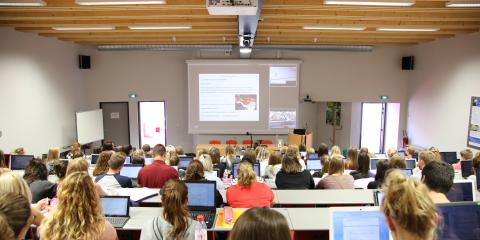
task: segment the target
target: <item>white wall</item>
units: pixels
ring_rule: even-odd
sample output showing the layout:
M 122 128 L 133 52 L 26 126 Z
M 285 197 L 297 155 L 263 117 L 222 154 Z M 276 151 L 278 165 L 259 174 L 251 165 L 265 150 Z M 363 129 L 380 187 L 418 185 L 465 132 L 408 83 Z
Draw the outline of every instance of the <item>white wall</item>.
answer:
M 0 107 L 1 111 L 0 124 L 0 130 L 3 134 L 0 138 L 0 149 L 9 152 L 16 147 L 23 146 L 29 154 L 39 155 L 47 152 L 49 147 L 54 146 L 62 147 L 69 145 L 76 140 L 75 125 L 75 111 L 86 110 L 86 92 L 83 72 L 78 69 L 77 55 L 81 52 L 77 44 L 63 42 L 50 38 L 40 37 L 31 33 L 21 33 L 9 28 L 0 28 Z
M 466 148 L 470 101 L 472 96 L 480 96 L 480 32 L 443 40 L 431 43 L 418 45 L 415 49 L 415 69 L 409 85 L 410 100 L 408 106 L 408 128 L 412 144 L 418 146 L 425 147 L 436 146 L 442 151 L 459 151 Z

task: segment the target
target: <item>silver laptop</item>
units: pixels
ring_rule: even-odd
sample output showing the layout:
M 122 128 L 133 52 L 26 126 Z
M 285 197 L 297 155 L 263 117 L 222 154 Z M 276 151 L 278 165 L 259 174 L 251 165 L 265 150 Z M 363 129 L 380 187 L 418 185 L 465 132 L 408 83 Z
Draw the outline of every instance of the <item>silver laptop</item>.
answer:
M 101 201 L 102 205 L 104 218 L 111 223 L 113 227 L 118 228 L 122 228 L 130 218 L 129 213 L 129 202 L 130 196 L 105 196 L 101 197 Z
M 390 235 L 384 214 L 378 207 L 330 207 L 330 225 L 329 229 L 330 239 L 341 240 L 339 239 L 348 240 L 370 240 L 374 239 L 381 240 L 388 240 L 392 239 Z
M 120 175 L 128 177 L 132 179 L 137 179 L 138 174 L 141 169 L 142 169 L 142 165 L 135 165 L 128 164 L 124 165 L 120 172 Z

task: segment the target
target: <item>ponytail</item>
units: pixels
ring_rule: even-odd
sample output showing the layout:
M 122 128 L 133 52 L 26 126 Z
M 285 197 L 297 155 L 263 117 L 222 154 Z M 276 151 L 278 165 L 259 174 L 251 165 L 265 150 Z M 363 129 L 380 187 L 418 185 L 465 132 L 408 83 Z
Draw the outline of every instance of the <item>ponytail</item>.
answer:
M 17 239 L 21 231 L 28 223 L 31 213 L 30 205 L 28 201 L 24 196 L 10 192 L 9 194 L 4 192 L 0 194 L 0 236 L 4 239 Z
M 185 204 L 188 200 L 188 193 L 187 186 L 182 182 L 174 180 L 170 180 L 166 182 L 163 188 L 162 200 L 163 208 L 163 218 L 173 226 L 169 234 L 172 239 L 179 240 L 183 238 L 185 231 L 188 227 L 188 220 L 190 216 L 188 209 Z

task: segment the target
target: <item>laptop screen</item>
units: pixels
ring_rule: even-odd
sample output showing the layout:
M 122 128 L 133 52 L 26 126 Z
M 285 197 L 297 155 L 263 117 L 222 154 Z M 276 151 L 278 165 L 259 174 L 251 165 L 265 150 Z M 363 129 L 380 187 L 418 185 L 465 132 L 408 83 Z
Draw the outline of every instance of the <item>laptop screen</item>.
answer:
M 455 182 L 450 190 L 447 194 L 447 198 L 452 202 L 467 201 L 474 201 L 474 195 L 473 186 L 472 188 L 473 182 L 471 181 L 463 181 L 461 182 Z
M 455 152 L 440 152 L 441 156 L 443 161 L 448 163 L 451 164 L 456 163 L 457 161 L 457 153 Z
M 377 153 L 376 155 L 375 153 L 375 158 L 380 159 L 388 159 L 386 154 L 382 153 Z
M 188 207 L 208 207 L 215 208 L 215 197 L 216 181 L 199 181 L 197 182 L 185 182 L 187 186 L 188 190 Z
M 367 210 L 370 208 L 352 208 L 352 210 L 344 209 L 337 211 L 336 208 L 331 208 L 331 216 L 330 239 L 342 239 L 346 240 L 369 239 L 388 240 L 390 237 L 388 227 L 384 215 L 376 206 L 372 208 L 376 210 Z
M 140 170 L 143 167 L 140 165 L 124 165 L 120 172 L 120 175 L 128 177 L 133 179 L 137 179 L 138 174 Z
M 472 202 L 463 202 L 461 203 L 454 203 L 438 204 L 437 206 L 440 217 L 440 224 L 437 225 L 440 226 L 437 231 L 437 239 L 439 240 L 462 239 L 460 240 L 469 239 L 479 239 L 480 213 L 480 207 L 478 203 Z
M 34 157 L 33 155 L 11 155 L 10 160 L 10 168 L 13 170 L 24 170 L 29 163 Z
M 131 164 L 131 157 L 130 156 L 126 156 L 124 163 L 125 164 Z
M 414 159 L 407 159 L 406 162 L 406 168 L 409 169 L 414 169 L 416 166 L 416 160 Z
M 412 169 L 399 169 L 402 173 L 403 174 L 407 177 L 410 177 L 413 173 Z
M 145 165 L 148 165 L 152 164 L 153 160 L 153 158 L 144 158 L 144 161 Z
M 310 153 L 307 155 L 307 159 L 319 159 L 318 154 L 316 153 Z
M 472 160 L 463 160 L 465 161 L 460 161 L 461 165 L 461 171 L 462 177 L 466 178 L 470 176 L 470 175 L 474 175 L 473 162 Z
M 177 167 L 184 169 L 186 169 L 188 165 L 193 159 L 192 157 L 179 157 L 179 166 Z
M 92 154 L 91 157 L 91 164 L 96 164 L 97 161 L 99 157 L 99 154 Z
M 322 169 L 321 162 L 322 161 L 314 159 L 312 160 L 307 160 L 307 169 L 310 170 L 318 170 Z
M 375 201 L 379 207 L 380 206 L 381 206 L 383 200 L 384 194 L 384 192 L 380 191 L 376 191 L 375 194 Z
M 371 170 L 375 170 L 376 168 L 376 163 L 381 159 L 375 158 L 371 158 L 370 161 L 370 168 Z
M 407 154 L 403 151 L 399 151 L 396 153 L 400 156 L 405 157 L 406 155 Z
M 104 216 L 117 216 L 122 217 L 129 216 L 129 197 L 127 196 L 109 196 L 105 197 L 101 197 L 101 200 L 103 211 Z
M 239 163 L 234 163 L 233 166 L 233 178 L 237 178 L 238 174 L 238 171 Z M 254 166 L 254 170 L 258 178 L 260 175 L 260 165 L 259 163 L 255 163 Z

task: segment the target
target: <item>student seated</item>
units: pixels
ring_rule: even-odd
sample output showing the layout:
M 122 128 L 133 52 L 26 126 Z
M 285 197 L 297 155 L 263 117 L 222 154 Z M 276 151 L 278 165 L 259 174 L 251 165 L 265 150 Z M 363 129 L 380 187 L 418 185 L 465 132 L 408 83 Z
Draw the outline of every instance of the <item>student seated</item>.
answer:
M 434 160 L 438 161 L 442 161 L 442 157 L 440 153 L 440 150 L 436 147 L 433 146 L 428 149 L 428 150 L 432 152 L 434 155 Z
M 302 167 L 302 171 L 306 169 L 306 165 L 304 160 L 302 159 L 301 158 L 299 148 L 299 146 L 294 144 L 292 144 L 288 146 L 286 150 L 286 154 L 284 155 L 290 155 L 297 156 L 297 159 L 299 163 L 300 163 Z
M 281 170 L 277 174 L 275 179 L 275 183 L 278 189 L 311 189 L 315 188 L 315 184 L 312 176 L 308 170 L 306 169 L 302 171 L 302 167 L 299 162 L 296 155 L 285 155 L 283 158 Z
M 25 149 L 23 147 L 19 147 L 17 148 L 13 150 L 12 149 L 11 155 L 25 155 L 26 153 Z
M 385 175 L 387 171 L 389 168 L 389 164 L 387 159 L 383 160 L 378 160 L 376 164 L 376 169 L 375 180 L 371 182 L 367 185 L 367 189 L 377 189 L 381 188 L 384 181 Z
M 322 171 L 320 173 L 318 177 L 322 178 L 323 177 L 328 175 L 330 163 L 330 156 L 328 155 L 322 155 L 322 157 L 320 159 L 322 167 Z
M 255 208 L 251 208 L 244 212 L 238 219 L 233 227 L 231 234 L 231 240 L 243 240 L 247 239 L 264 240 L 291 240 L 288 222 L 285 217 L 280 213 L 267 207 L 257 207 Z
M 73 159 L 79 157 L 81 157 L 78 155 L 82 155 L 80 156 L 83 157 L 83 153 L 81 151 L 81 144 L 77 142 L 76 142 L 71 145 L 71 149 L 69 153 L 66 156 L 67 159 Z
M 102 152 L 101 152 L 98 158 L 93 172 L 93 176 L 98 176 L 106 173 L 108 170 L 109 169 L 108 162 L 111 157 L 115 152 L 113 151 L 104 151 Z
M 328 176 L 324 177 L 317 185 L 316 188 L 321 189 L 354 189 L 354 178 L 350 175 L 344 175 L 344 164 L 342 159 L 340 155 L 335 155 L 331 157 L 329 163 L 329 167 Z
M 418 167 L 414 169 L 413 168 L 413 173 L 412 177 L 417 178 L 415 179 L 420 180 L 422 176 L 422 169 L 428 164 L 433 161 L 435 161 L 435 156 L 433 152 L 426 150 L 428 151 L 423 151 L 419 153 L 418 158 Z
M 347 159 L 345 162 L 345 169 L 352 170 L 358 170 L 358 159 L 359 155 L 358 150 L 357 148 L 352 147 L 348 149 L 347 155 Z
M 202 164 L 199 160 L 192 160 L 188 165 L 185 174 L 185 180 L 188 181 L 204 181 L 208 180 L 205 177 L 204 172 L 204 168 Z M 215 191 L 215 205 L 217 208 L 222 206 L 223 204 L 223 198 L 217 188 Z
M 332 157 L 334 156 L 338 156 L 342 159 L 345 157 L 342 154 L 340 147 L 336 145 L 334 145 L 333 147 L 332 145 L 331 152 L 330 156 Z
M 113 240 L 118 238 L 115 230 L 111 224 L 102 217 L 102 207 L 99 197 L 96 193 L 94 184 L 90 176 L 85 172 L 75 172 L 67 175 L 62 184 L 62 187 L 58 194 L 58 204 L 49 214 L 44 221 L 40 230 L 40 235 L 41 239 L 61 240 L 70 239 L 92 239 Z
M 25 236 L 29 229 L 32 222 L 32 217 L 31 212 L 30 205 L 28 201 L 24 196 L 10 192 L 0 192 L 0 233 L 1 239 L 9 240 L 16 239 L 25 239 Z
M 207 154 L 204 154 L 200 156 L 199 161 L 202 163 L 204 171 L 204 175 L 205 179 L 212 181 L 216 181 L 216 186 L 217 190 L 221 191 L 226 189 L 225 188 L 224 185 L 220 178 L 218 177 L 216 172 L 213 171 L 213 165 L 211 157 Z
M 33 159 L 29 163 L 25 169 L 25 172 L 23 177 L 29 186 L 32 196 L 32 202 L 37 202 L 45 198 L 53 198 L 56 194 L 57 185 L 47 180 L 48 178 L 48 172 L 47 168 L 45 164 L 42 160 L 38 159 Z
M 223 156 L 220 158 L 220 162 L 225 164 L 227 169 L 230 171 L 232 171 L 233 165 L 235 163 L 236 159 L 235 150 L 233 146 L 231 145 L 227 145 L 225 149 L 225 156 Z
M 282 166 L 281 162 L 282 158 L 280 154 L 278 153 L 272 153 L 269 158 L 269 161 L 267 167 L 266 165 L 265 173 L 265 177 L 269 178 L 270 179 L 275 179 L 276 175 L 280 170 Z
M 321 143 L 318 148 L 317 153 L 317 154 L 319 158 L 320 160 L 322 156 L 327 155 L 328 157 L 329 153 L 328 147 L 325 143 Z
M 162 213 L 145 223 L 140 236 L 140 240 L 153 240 L 172 239 L 195 240 L 195 228 L 198 223 L 194 220 L 192 220 L 187 206 L 188 198 L 188 188 L 183 182 L 172 179 L 166 182 L 162 190 L 161 200 L 163 207 Z
M 3 169 L 8 169 L 8 168 L 5 157 L 4 153 L 1 149 L 0 151 L 0 168 Z
M 77 159 L 69 160 L 66 173 L 66 177 L 76 172 L 84 172 L 88 174 L 88 167 L 89 165 L 87 161 L 83 158 L 75 158 Z M 98 195 L 100 196 L 104 196 L 108 195 L 99 184 L 95 183 L 94 184 L 95 190 Z M 58 183 L 57 193 L 62 190 L 61 189 L 63 182 L 63 181 L 60 183 Z M 92 181 L 93 183 L 93 178 Z
M 224 175 L 225 170 L 227 166 L 226 163 L 222 163 L 220 160 L 220 153 L 219 149 L 215 147 L 211 147 L 209 150 L 208 154 L 210 155 L 213 166 L 211 167 L 217 169 L 218 173 L 218 176 L 223 177 Z
M 414 159 L 414 156 L 416 152 L 415 148 L 412 146 L 408 146 L 406 149 L 406 153 L 407 159 Z
M 381 209 L 386 217 L 386 221 L 394 240 L 407 240 L 414 239 L 431 240 L 435 239 L 435 232 L 438 221 L 438 216 L 436 212 L 436 207 L 428 195 L 428 190 L 426 186 L 413 178 L 406 178 L 398 169 L 388 173 L 384 190 L 385 194 L 382 203 Z
M 473 159 L 473 167 L 475 171 L 475 173 L 477 169 L 480 168 L 480 152 L 477 152 L 474 158 Z
M 105 140 L 103 143 L 102 147 L 102 151 L 114 151 L 115 146 L 114 143 L 110 140 Z
M 68 161 L 58 160 L 60 161 L 55 161 L 53 164 L 53 168 L 55 176 L 57 177 L 57 188 L 58 190 L 58 186 L 62 184 L 61 183 L 63 180 L 65 178 L 68 165 Z
M 139 187 L 156 188 L 162 188 L 166 181 L 173 179 L 178 180 L 178 172 L 173 168 L 165 164 L 166 151 L 165 147 L 161 144 L 156 144 L 153 150 L 153 154 L 154 158 L 152 164 L 144 166 L 139 172 L 138 177 L 138 183 Z
M 389 167 L 392 168 L 405 169 L 407 165 L 406 166 L 406 161 L 405 157 L 401 156 L 397 154 L 396 154 L 389 158 Z
M 173 168 L 178 171 L 179 159 L 179 158 L 175 151 L 171 152 L 169 155 L 166 163 Z
M 358 169 L 351 172 L 350 171 L 350 175 L 352 175 L 354 179 L 355 180 L 365 178 L 369 178 L 374 177 L 374 174 L 369 171 L 370 169 L 370 158 L 367 153 L 362 153 L 358 155 Z
M 122 151 L 118 153 L 114 153 L 110 158 L 108 162 L 109 168 L 108 172 L 100 175 L 95 178 L 95 182 L 108 191 L 121 188 L 132 188 L 132 182 L 130 178 L 125 176 L 120 175 L 120 172 L 124 165 L 125 160 L 126 156 Z
M 460 152 L 460 161 L 464 161 L 473 160 L 473 152 L 469 149 L 465 149 Z M 459 162 L 452 165 L 455 171 L 460 172 L 461 170 L 461 163 Z M 473 172 L 472 173 L 473 175 Z
M 252 166 L 249 162 L 245 161 L 241 161 L 239 164 L 238 175 L 238 180 L 237 184 L 229 188 L 226 193 L 227 202 L 231 207 L 236 208 L 246 208 L 266 206 L 272 206 L 274 199 L 274 194 L 272 190 L 266 185 L 264 183 L 260 183 L 256 181 L 257 177 L 254 171 Z
M 446 162 L 440 161 L 432 161 L 423 168 L 422 173 L 422 182 L 428 187 L 429 191 L 429 195 L 435 204 L 440 203 L 446 203 L 450 202 L 446 196 L 452 187 L 455 173 L 452 166 Z

